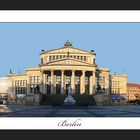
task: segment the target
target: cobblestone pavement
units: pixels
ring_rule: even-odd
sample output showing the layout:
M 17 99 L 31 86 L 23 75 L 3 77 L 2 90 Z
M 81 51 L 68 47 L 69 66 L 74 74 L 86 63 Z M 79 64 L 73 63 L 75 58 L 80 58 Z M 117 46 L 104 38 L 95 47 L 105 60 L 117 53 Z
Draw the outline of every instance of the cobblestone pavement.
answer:
M 61 107 L 41 106 L 18 106 L 13 105 L 9 106 L 8 107 L 10 111 L 8 112 L 0 112 L 0 116 L 3 117 L 140 117 L 140 106 L 136 105 L 128 106 L 98 106 L 80 107 L 73 108 Z

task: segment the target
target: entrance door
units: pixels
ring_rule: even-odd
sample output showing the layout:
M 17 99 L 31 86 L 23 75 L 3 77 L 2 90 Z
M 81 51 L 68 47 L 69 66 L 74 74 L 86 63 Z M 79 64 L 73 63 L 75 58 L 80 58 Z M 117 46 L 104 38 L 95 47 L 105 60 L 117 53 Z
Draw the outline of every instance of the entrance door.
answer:
M 61 85 L 60 84 L 56 84 L 56 94 L 61 94 Z
M 89 94 L 89 84 L 86 84 L 85 87 L 85 93 L 88 94 Z
M 90 85 L 89 77 L 85 77 L 85 93 L 88 94 L 89 94 L 89 83 Z
M 68 88 L 70 85 L 71 84 L 66 84 L 66 96 L 68 93 Z
M 80 84 L 75 84 L 75 94 L 78 95 L 80 94 Z
M 51 84 L 47 84 L 47 94 L 51 94 Z
M 75 76 L 75 94 L 79 95 L 80 93 L 80 76 Z

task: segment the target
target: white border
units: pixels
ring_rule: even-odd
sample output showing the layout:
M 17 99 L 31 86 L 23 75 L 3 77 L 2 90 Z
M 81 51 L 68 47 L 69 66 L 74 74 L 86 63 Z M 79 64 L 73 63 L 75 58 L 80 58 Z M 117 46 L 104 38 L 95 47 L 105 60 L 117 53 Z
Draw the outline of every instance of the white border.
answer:
M 72 129 L 76 130 L 79 129 L 83 129 L 87 130 L 94 129 L 100 130 L 101 129 L 107 130 L 114 129 L 114 130 L 119 129 L 128 129 L 126 130 L 133 129 L 140 129 L 140 119 L 138 118 L 117 118 L 113 118 L 109 117 L 105 118 L 99 117 L 91 117 L 89 118 L 85 117 L 81 118 L 79 117 L 73 118 L 75 117 L 71 117 L 61 118 L 63 117 L 53 118 L 48 117 L 40 118 L 35 117 L 33 118 L 27 118 L 19 117 L 21 118 L 16 118 L 12 117 L 14 118 L 0 118 L 0 129 L 5 129 L 3 130 L 10 129 L 14 129 L 12 130 L 19 129 L 34 129 L 32 130 L 39 129 L 60 129 L 64 130 L 67 129 Z M 68 123 L 72 123 L 78 119 L 80 120 L 81 126 L 58 126 L 59 122 L 64 121 L 62 120 L 67 120 Z
M 140 11 L 103 11 L 66 11 L 44 11 L 26 11 L 18 10 L 16 11 L 0 11 L 0 22 L 140 22 Z
M 0 129 L 140 129 L 140 118 L 128 118 L 124 117 L 124 118 L 99 118 L 97 117 L 89 118 L 83 117 L 85 118 L 59 118 L 61 117 L 56 118 L 52 118 L 48 117 L 44 118 L 6 118 L 0 117 Z M 0 11 L 0 22 L 140 22 L 140 11 Z M 75 121 L 76 119 L 80 119 L 81 121 L 81 127 L 59 127 L 58 124 L 60 121 L 65 120 L 65 119 L 70 121 L 71 122 Z

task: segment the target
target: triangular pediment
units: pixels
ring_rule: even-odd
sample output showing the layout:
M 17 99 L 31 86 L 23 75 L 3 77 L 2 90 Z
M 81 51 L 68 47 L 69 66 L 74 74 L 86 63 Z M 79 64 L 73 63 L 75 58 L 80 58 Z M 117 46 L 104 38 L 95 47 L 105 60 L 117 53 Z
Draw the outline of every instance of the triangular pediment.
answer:
M 76 60 L 71 58 L 69 59 L 64 59 L 50 62 L 45 64 L 46 65 L 50 66 L 51 65 L 79 65 L 86 66 L 90 66 L 91 64 L 78 60 Z
M 48 51 L 41 53 L 42 54 L 55 54 L 64 53 L 68 53 L 69 52 L 71 54 L 78 54 L 76 53 L 81 54 L 92 54 L 89 52 L 78 48 L 68 47 L 62 47 L 64 48 L 60 48 Z

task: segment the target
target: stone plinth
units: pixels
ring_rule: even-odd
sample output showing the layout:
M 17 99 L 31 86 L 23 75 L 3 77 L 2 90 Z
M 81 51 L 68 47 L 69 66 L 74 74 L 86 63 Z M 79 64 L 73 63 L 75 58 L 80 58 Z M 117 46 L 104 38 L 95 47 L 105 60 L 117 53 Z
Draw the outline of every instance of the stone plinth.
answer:
M 17 100 L 15 101 L 17 105 L 25 105 L 25 98 L 17 98 L 19 99 L 15 99 Z
M 28 94 L 26 95 L 25 104 L 28 105 L 40 105 L 41 95 L 39 94 Z
M 96 102 L 97 106 L 107 106 L 111 105 L 111 99 L 110 95 L 102 94 L 96 94 L 93 96 Z

